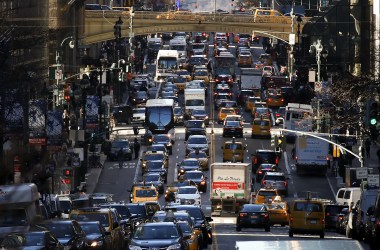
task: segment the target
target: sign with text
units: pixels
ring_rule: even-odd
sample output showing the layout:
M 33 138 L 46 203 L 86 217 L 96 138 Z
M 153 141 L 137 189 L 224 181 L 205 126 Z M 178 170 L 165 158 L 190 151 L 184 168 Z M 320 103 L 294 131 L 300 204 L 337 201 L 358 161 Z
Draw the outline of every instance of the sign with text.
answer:
M 367 181 L 368 185 L 371 186 L 379 186 L 379 174 L 368 174 Z
M 368 169 L 364 167 L 362 168 L 357 168 L 356 171 L 356 175 L 357 179 L 364 179 L 368 177 Z

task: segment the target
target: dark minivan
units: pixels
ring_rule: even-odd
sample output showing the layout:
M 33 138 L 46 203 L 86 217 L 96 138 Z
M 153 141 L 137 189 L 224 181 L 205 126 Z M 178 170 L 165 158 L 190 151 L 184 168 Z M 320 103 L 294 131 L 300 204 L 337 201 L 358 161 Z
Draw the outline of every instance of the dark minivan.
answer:
M 275 151 L 274 150 L 264 149 L 259 149 L 253 154 L 252 155 L 252 173 L 254 173 L 255 174 L 260 164 L 265 163 L 275 164 L 277 167 L 279 162 L 279 157 Z

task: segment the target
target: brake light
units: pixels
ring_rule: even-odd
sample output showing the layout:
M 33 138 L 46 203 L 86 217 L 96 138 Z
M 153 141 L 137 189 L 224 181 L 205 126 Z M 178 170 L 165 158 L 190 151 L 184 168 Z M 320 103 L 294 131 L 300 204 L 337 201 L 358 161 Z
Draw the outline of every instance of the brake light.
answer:
M 246 216 L 248 214 L 244 213 L 240 213 L 239 216 L 242 217 Z
M 280 117 L 281 115 L 277 113 L 276 112 L 276 117 Z
M 298 156 L 296 156 L 295 158 L 296 162 L 298 160 Z
M 206 33 L 204 32 L 201 34 L 204 36 L 206 36 Z
M 262 182 L 263 187 L 264 186 L 266 186 L 266 181 L 264 179 Z
M 268 218 L 270 216 L 267 214 L 268 213 L 264 214 L 264 218 Z
M 287 185 L 287 181 L 284 181 L 284 185 L 286 188 Z
M 326 159 L 328 161 L 331 159 L 327 156 Z
M 231 82 L 232 80 L 233 79 L 228 79 L 228 82 Z
M 330 216 L 330 213 L 328 212 L 327 211 L 326 216 Z
M 321 223 L 324 224 L 325 223 L 325 219 L 321 219 Z
M 276 165 L 279 163 L 279 158 L 277 156 L 275 161 Z
M 282 97 L 281 102 L 284 102 L 284 99 Z
M 219 79 L 215 79 L 216 83 L 217 82 L 221 81 Z
M 268 101 L 271 102 L 272 100 L 272 98 L 269 98 Z
M 262 171 L 259 171 L 258 174 L 262 174 Z

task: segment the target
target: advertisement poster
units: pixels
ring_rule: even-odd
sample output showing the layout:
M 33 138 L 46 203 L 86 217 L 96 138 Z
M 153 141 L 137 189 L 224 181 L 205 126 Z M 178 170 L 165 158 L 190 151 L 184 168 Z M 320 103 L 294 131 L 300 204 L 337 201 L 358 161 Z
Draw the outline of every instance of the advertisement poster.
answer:
M 15 90 L 6 90 L 5 96 L 4 99 L 4 116 L 5 128 L 5 132 L 9 134 L 14 134 L 23 133 L 23 117 L 24 113 L 22 104 L 20 101 L 21 98 L 16 98 L 20 96 L 20 95 L 19 91 Z
M 212 191 L 213 189 L 212 197 L 214 198 L 218 197 L 235 196 L 241 196 L 242 193 L 244 193 L 245 187 L 244 179 L 245 175 L 244 170 L 234 169 L 218 169 L 214 174 L 212 184 Z
M 90 133 L 94 133 L 97 132 L 98 126 L 99 102 L 99 96 L 87 96 L 85 110 L 85 126 L 86 132 Z
M 62 126 L 63 128 L 62 119 L 62 112 L 58 111 L 48 111 L 47 113 L 46 134 L 47 140 L 47 144 L 51 150 L 60 148 L 62 145 Z
M 45 145 L 46 143 L 46 135 L 45 131 L 46 117 L 46 113 L 47 105 L 46 100 L 39 99 L 41 100 L 31 100 L 29 103 L 28 121 L 29 131 L 29 142 L 30 144 L 41 145 Z

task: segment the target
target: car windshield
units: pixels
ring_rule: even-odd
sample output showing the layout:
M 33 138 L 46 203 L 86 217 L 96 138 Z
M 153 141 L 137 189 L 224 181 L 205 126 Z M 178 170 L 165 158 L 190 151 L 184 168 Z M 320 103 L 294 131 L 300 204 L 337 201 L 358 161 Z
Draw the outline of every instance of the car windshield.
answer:
M 146 155 L 144 160 L 148 161 L 155 160 L 162 160 L 164 159 L 164 155 L 162 154 L 149 154 L 147 155 Z
M 294 205 L 294 210 L 297 211 L 317 212 L 321 212 L 322 210 L 322 204 L 317 203 L 301 202 L 296 202 Z
M 112 147 L 115 148 L 125 148 L 129 147 L 129 141 L 113 141 L 112 143 Z
M 132 214 L 140 216 L 146 216 L 146 209 L 144 205 L 136 204 L 129 204 L 127 205 L 128 207 L 128 211 L 129 209 L 130 214 Z
M 144 114 L 145 113 L 145 109 L 133 109 L 133 114 Z
M 162 167 L 162 163 L 163 165 L 162 161 L 148 161 L 146 167 L 152 169 L 161 169 Z
M 159 175 L 146 175 L 148 176 L 144 176 L 145 181 L 148 182 L 155 182 L 159 180 Z
M 129 210 L 128 209 L 125 205 L 117 205 L 115 206 L 111 205 L 108 207 L 115 208 L 118 213 L 121 217 L 123 219 L 128 219 L 131 215 Z
M 197 192 L 197 188 L 195 187 L 182 187 L 178 189 L 177 194 L 196 194 Z
M 267 181 L 285 181 L 285 176 L 279 175 L 267 175 L 263 178 Z M 270 170 L 272 169 L 267 169 Z
M 72 225 L 67 223 L 50 223 L 52 224 L 47 224 L 45 225 L 47 229 L 53 233 L 57 238 L 62 238 L 69 237 L 71 238 L 75 233 Z M 77 220 L 76 218 L 75 220 Z
M 238 121 L 227 121 L 225 125 L 225 127 L 240 127 L 240 122 Z
M 184 234 L 191 234 L 192 232 L 190 225 L 187 223 L 179 223 L 181 230 Z
M 254 120 L 254 121 L 253 125 L 264 126 L 269 126 L 270 125 L 269 121 L 263 120 Z
M 70 218 L 74 220 L 81 221 L 98 221 L 105 227 L 109 227 L 108 213 L 88 213 L 86 214 L 74 214 L 70 215 Z
M 202 71 L 196 71 L 194 74 L 194 75 L 199 76 L 208 76 L 208 72 L 206 71 L 200 70 Z
M 83 229 L 86 234 L 86 235 L 93 234 L 98 234 L 102 233 L 100 231 L 99 225 L 94 223 L 86 223 L 82 224 L 82 223 L 80 224 L 82 229 Z
M 196 173 L 192 172 L 194 173 L 190 172 L 186 172 L 185 175 L 187 178 L 187 179 L 191 180 L 192 179 L 201 179 L 203 178 L 203 174 L 202 172 Z
M 268 205 L 269 207 L 269 209 L 277 210 L 281 210 L 286 209 L 286 204 L 284 203 L 272 203 Z
M 182 161 L 180 165 L 183 166 L 191 166 L 198 165 L 198 161 L 196 160 L 186 160 Z
M 27 223 L 26 211 L 23 209 L 16 209 L 12 210 L 5 210 L 0 212 L 0 227 L 6 227 L 21 226 L 25 226 Z
M 190 137 L 187 142 L 189 144 L 206 144 L 208 143 L 206 138 L 204 137 Z
M 165 151 L 165 146 L 162 144 L 154 144 L 152 145 L 148 148 L 148 152 L 149 150 L 152 151 Z
M 195 115 L 205 115 L 206 114 L 205 110 L 198 109 L 194 109 L 193 111 L 192 109 L 192 114 Z
M 143 240 L 156 239 L 162 240 L 163 239 L 169 239 L 178 238 L 179 236 L 178 231 L 176 227 L 171 225 L 166 226 L 158 225 L 153 225 L 149 224 L 151 225 L 144 225 L 137 227 L 133 237 L 135 239 Z
M 265 206 L 263 205 L 259 205 L 249 204 L 251 205 L 246 205 L 242 208 L 241 212 L 260 212 L 265 211 Z
M 225 145 L 225 149 L 234 150 L 241 150 L 243 148 L 242 145 L 243 144 L 230 143 L 226 143 Z
M 150 189 L 139 189 L 137 190 L 136 191 L 136 195 L 134 196 L 139 197 L 156 197 L 156 190 Z
M 174 187 L 178 187 L 187 186 L 191 185 L 189 181 L 185 181 L 181 182 L 177 182 L 173 183 L 172 187 L 173 186 Z
M 136 97 L 143 98 L 144 98 L 148 95 L 147 94 L 144 90 L 143 92 L 141 91 L 142 92 L 137 92 L 136 95 Z
M 187 123 L 186 127 L 197 128 L 202 127 L 203 123 L 203 121 L 199 121 L 191 120 Z

